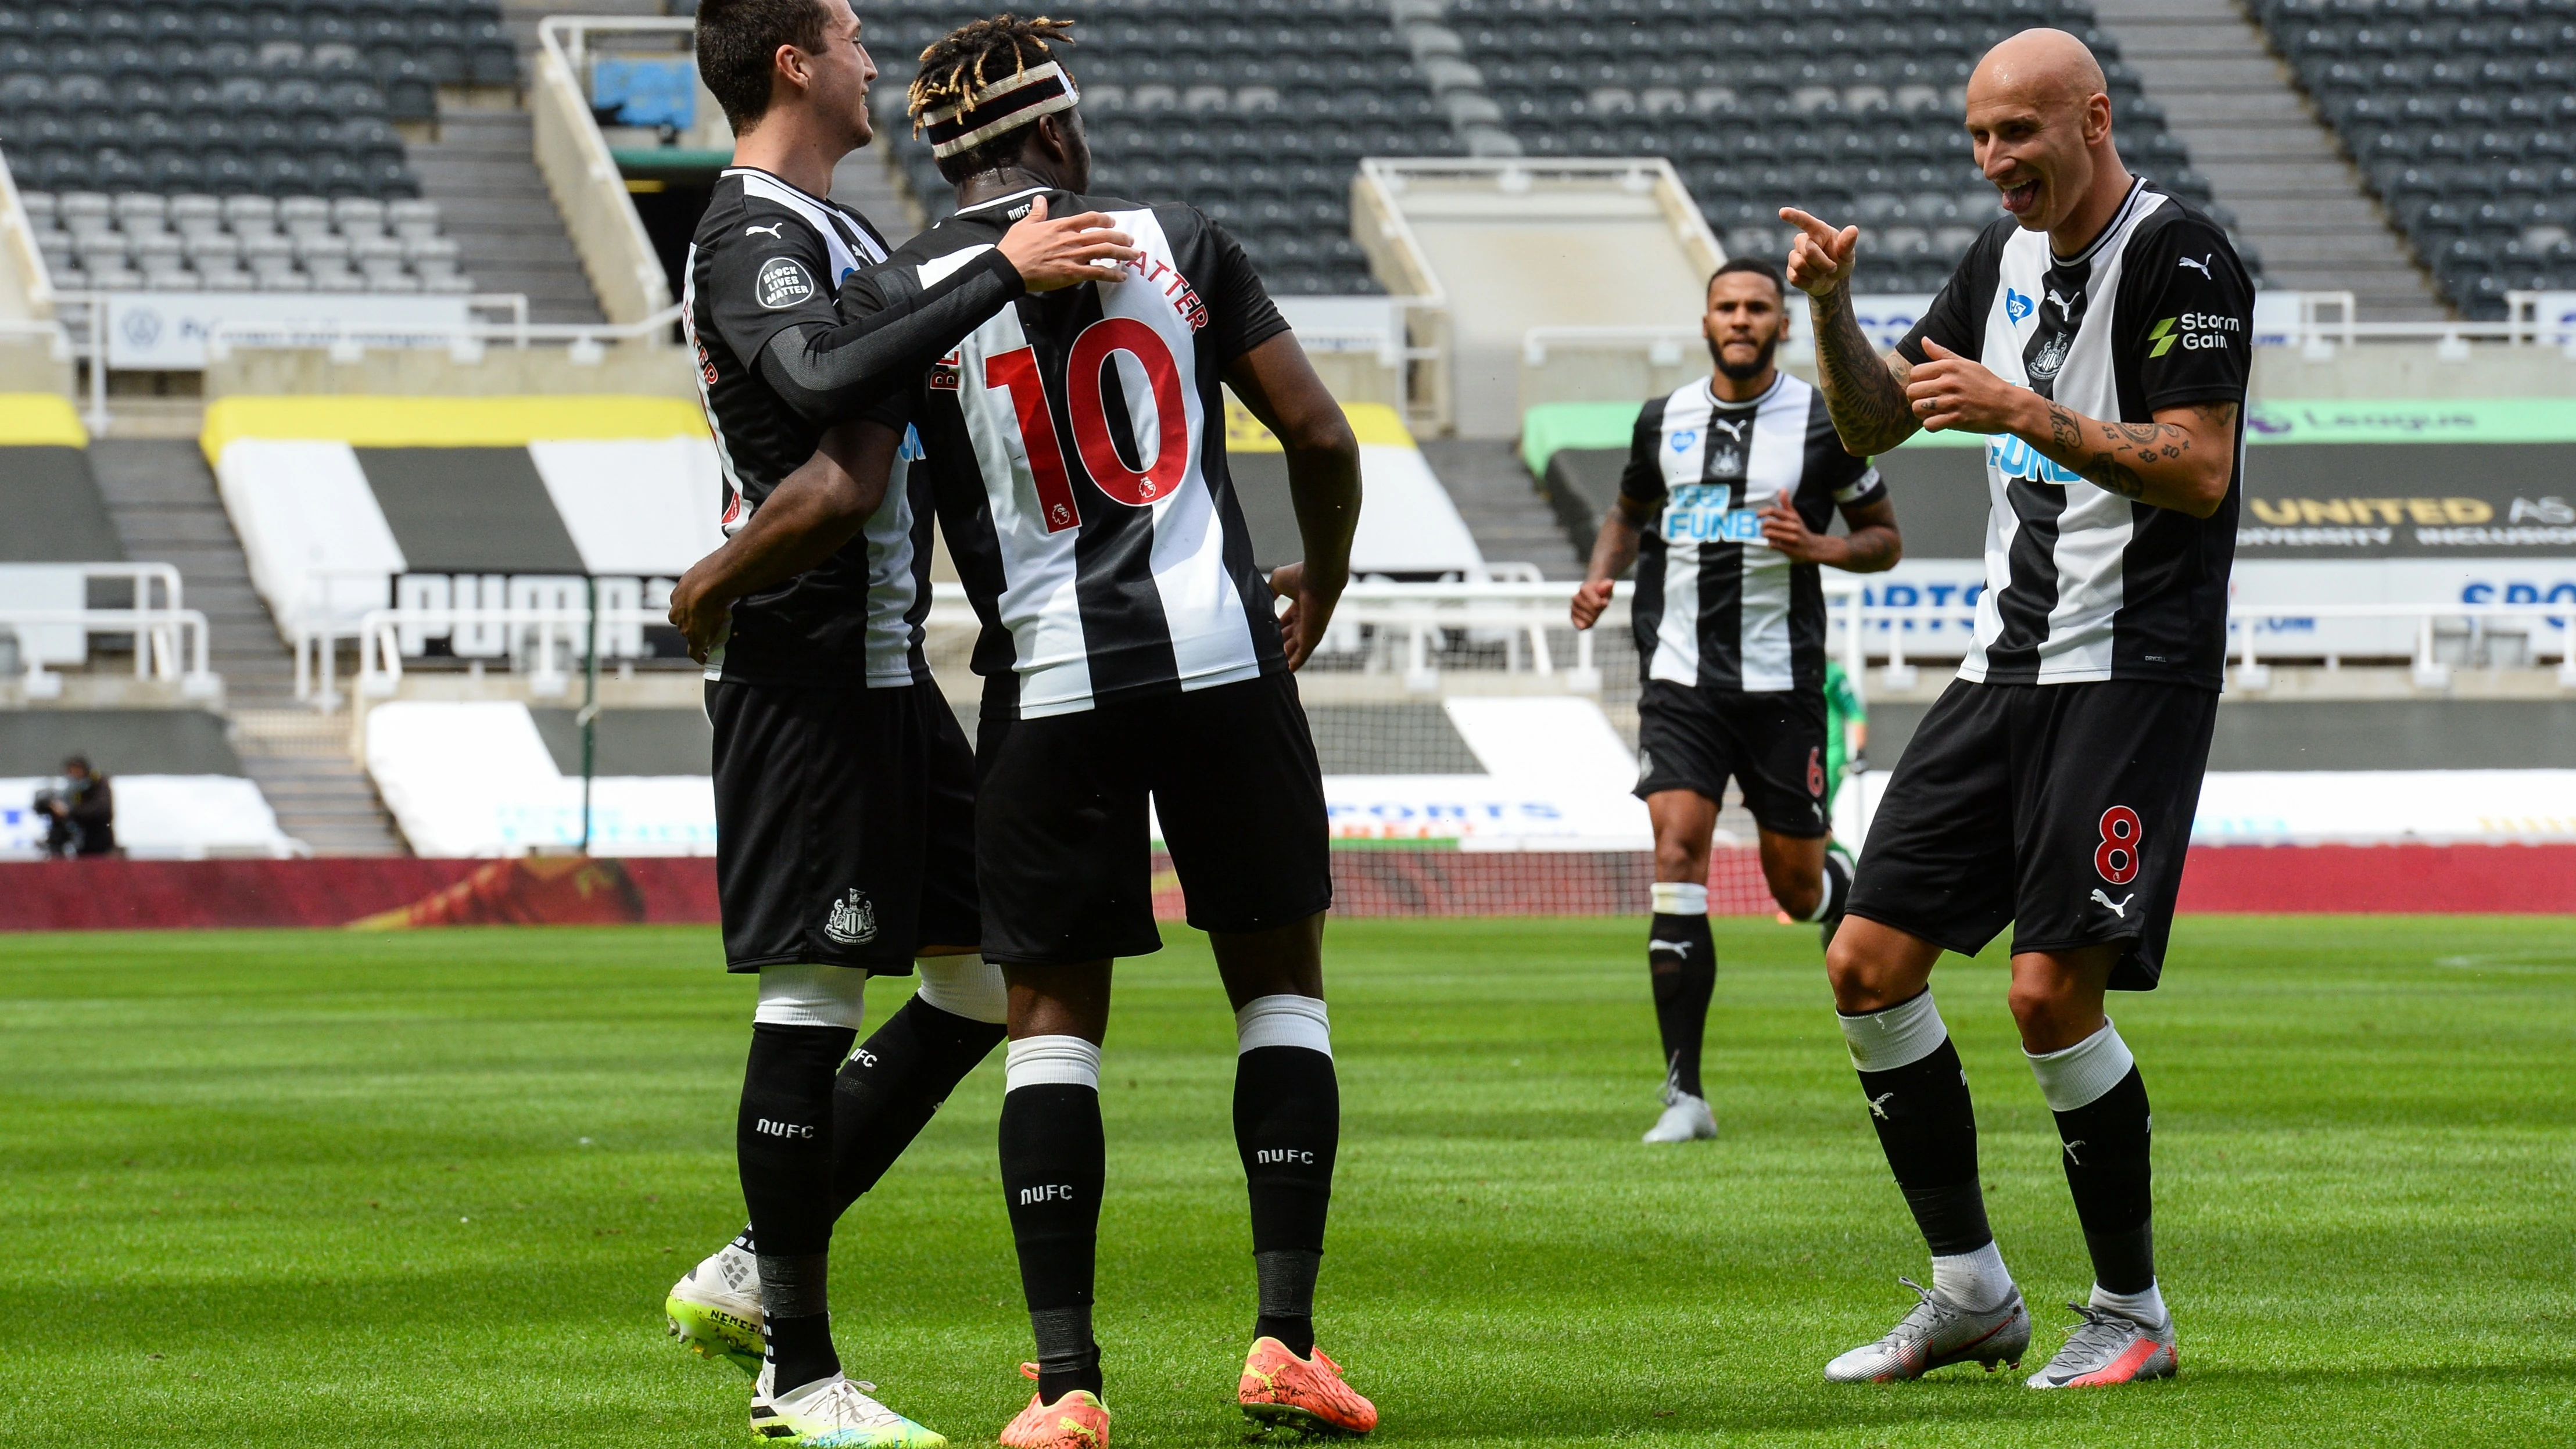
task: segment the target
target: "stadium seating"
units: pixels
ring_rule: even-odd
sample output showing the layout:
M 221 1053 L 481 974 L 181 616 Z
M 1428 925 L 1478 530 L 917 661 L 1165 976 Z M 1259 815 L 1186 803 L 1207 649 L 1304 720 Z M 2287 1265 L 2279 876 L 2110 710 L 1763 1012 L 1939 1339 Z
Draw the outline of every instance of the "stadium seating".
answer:
M 438 208 L 434 202 L 404 198 L 236 195 L 30 191 L 21 194 L 55 285 L 70 289 L 182 291 L 186 292 L 471 293 L 474 281 L 457 270 L 458 243 L 439 234 Z
M 1096 159 L 1095 190 L 1151 202 L 1184 201 L 1200 208 L 1240 237 L 1274 292 L 1291 295 L 1377 292 L 1364 257 L 1349 236 L 1348 191 L 1355 164 L 1362 155 L 1459 155 L 1461 146 L 1389 26 L 1384 10 L 1322 0 L 1253 0 L 1229 6 L 1179 0 L 1137 0 L 1087 13 L 1066 59 L 1084 88 L 1083 109 Z M 868 43 L 895 84 L 880 84 L 881 125 L 909 179 L 934 218 L 950 211 L 950 189 L 901 115 L 903 91 L 920 50 L 949 29 L 992 10 L 947 0 L 896 0 L 865 8 Z
M 22 183 L 40 189 L 394 197 L 417 194 L 391 121 L 431 119 L 438 85 L 516 83 L 518 59 L 490 0 L 49 0 L 0 6 L 0 141 Z
M 492 0 L 60 0 L 33 5 L 0 3 L 0 148 L 22 190 L 56 284 L 69 288 L 352 293 L 471 292 L 473 280 L 458 273 L 456 244 L 438 234 L 437 213 L 419 194 L 396 123 L 434 118 L 439 85 L 516 83 L 518 61 Z
M 2576 2 L 2550 0 L 2262 0 L 2253 6 L 2274 46 L 2290 64 L 2454 305 L 2471 318 L 2501 318 L 2508 290 L 2576 290 L 2576 26 Z
M 1668 155 L 1730 249 L 1774 254 L 1786 247 L 1775 209 L 1800 198 L 1878 229 L 1861 284 L 1874 292 L 1934 291 L 1996 206 L 1992 189 L 1974 174 L 1959 121 L 1961 89 L 1976 57 L 2001 36 L 2040 23 L 2084 33 L 2108 63 L 2128 161 L 2197 204 L 2210 206 L 2211 193 L 2082 0 L 1763 0 L 1721 7 L 1710 0 L 1452 0 L 1446 17 L 1529 156 Z M 1348 232 L 1347 193 L 1352 163 L 1362 155 L 1457 155 L 1461 147 L 1399 41 L 1378 15 L 1329 0 L 1261 0 L 1227 6 L 1148 0 L 1081 27 L 1070 61 L 1083 84 L 1101 191 L 1196 204 L 1239 234 L 1277 290 L 1288 294 L 1377 291 Z M 900 0 L 868 11 L 869 36 L 886 68 L 900 77 L 921 45 L 980 11 L 943 0 Z M 893 112 L 885 116 L 903 167 L 935 216 L 946 212 L 948 187 Z
M 1874 229 L 1857 281 L 1864 292 L 1921 293 L 1937 290 L 1979 229 L 1999 214 L 1995 191 L 1976 174 L 1961 120 L 1963 88 L 1977 57 L 2007 34 L 2036 25 L 2057 25 L 2084 36 L 2106 65 L 2125 161 L 2205 209 L 2211 191 L 2094 18 L 2085 0 L 1765 0 L 1720 6 L 1704 0 L 1451 0 L 1449 18 L 1525 151 L 1532 156 L 1668 155 L 1728 250 L 1776 257 L 1787 247 L 1777 208 L 1792 203 Z

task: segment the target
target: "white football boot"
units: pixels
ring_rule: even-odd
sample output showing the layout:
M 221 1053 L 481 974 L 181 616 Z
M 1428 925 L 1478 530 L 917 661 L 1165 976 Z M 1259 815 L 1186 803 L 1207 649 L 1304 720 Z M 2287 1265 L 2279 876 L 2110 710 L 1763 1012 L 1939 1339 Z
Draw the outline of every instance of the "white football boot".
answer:
M 2017 1368 L 2030 1340 L 2030 1323 L 2021 1293 L 2016 1287 L 2000 1305 L 1978 1313 L 1943 1299 L 1908 1278 L 1899 1280 L 1919 1294 L 1921 1301 L 1882 1340 L 1850 1350 L 1831 1361 L 1824 1370 L 1827 1381 L 1839 1383 L 1908 1381 L 1947 1364 L 1969 1361 L 1982 1363 L 1989 1372 L 2007 1361 Z
M 1703 1098 L 1680 1091 L 1668 1083 L 1663 1092 L 1663 1099 L 1667 1105 L 1656 1124 L 1644 1134 L 1641 1140 L 1648 1144 L 1675 1143 L 1715 1138 L 1718 1133 L 1711 1108 Z
M 2176 1335 L 2170 1316 L 2162 1327 L 2150 1327 L 2120 1312 L 2075 1303 L 2067 1305 L 2083 1318 L 2049 1364 L 2026 1380 L 2027 1387 L 2040 1390 L 2117 1385 L 2174 1376 L 2178 1370 Z
M 774 1367 L 764 1364 L 755 1381 L 748 1422 L 753 1437 L 772 1443 L 809 1446 L 813 1449 L 947 1449 L 945 1437 L 887 1408 L 866 1393 L 876 1386 L 836 1375 L 785 1396 L 774 1394 Z
M 725 1360 L 752 1377 L 762 1372 L 765 1343 L 756 1256 L 730 1244 L 697 1265 L 670 1289 L 665 1306 L 668 1333 L 691 1352 L 705 1358 Z

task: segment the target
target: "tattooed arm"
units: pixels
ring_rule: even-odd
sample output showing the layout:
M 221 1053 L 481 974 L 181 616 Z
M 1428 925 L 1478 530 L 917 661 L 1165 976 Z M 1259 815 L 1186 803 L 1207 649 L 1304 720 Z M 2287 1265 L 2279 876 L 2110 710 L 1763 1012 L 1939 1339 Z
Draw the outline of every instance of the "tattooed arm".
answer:
M 1913 369 L 1905 391 L 1911 408 L 1926 429 L 2015 434 L 2047 457 L 2111 492 L 2137 501 L 2205 518 L 2214 515 L 2224 498 L 2233 473 L 2238 405 L 2231 401 L 2211 401 L 2158 409 L 2149 423 L 2092 419 L 2029 389 L 2006 383 L 1980 364 L 1927 341 L 1928 362 Z
M 1785 269 L 1791 284 L 1809 294 L 1819 380 L 1833 422 L 1848 454 L 1871 457 L 1896 446 L 1921 425 L 1906 406 L 1906 385 L 1911 368 L 1901 355 L 1878 356 L 1860 329 L 1851 304 L 1850 286 L 1859 229 L 1836 230 L 1803 211 L 1785 207 L 1780 215 L 1799 229 Z

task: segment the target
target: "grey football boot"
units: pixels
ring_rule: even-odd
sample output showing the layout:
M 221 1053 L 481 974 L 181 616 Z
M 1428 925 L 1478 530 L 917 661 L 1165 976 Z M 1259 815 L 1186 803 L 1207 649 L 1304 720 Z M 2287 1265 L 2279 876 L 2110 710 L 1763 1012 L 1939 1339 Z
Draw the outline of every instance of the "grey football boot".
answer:
M 2122 1314 L 2082 1304 L 2067 1305 L 2084 1319 L 2049 1363 L 2025 1382 L 2030 1389 L 2052 1389 L 2114 1385 L 2174 1376 L 2178 1369 L 2178 1351 L 2171 1317 L 2161 1328 L 2152 1328 Z
M 1933 1369 L 1954 1363 L 1976 1361 L 1991 1371 L 2007 1361 L 2017 1368 L 2031 1336 L 2030 1321 L 2018 1287 L 2002 1303 L 1986 1312 L 1973 1312 L 1939 1297 L 1911 1279 L 1899 1279 L 1922 1299 L 1882 1340 L 1850 1350 L 1831 1361 L 1824 1371 L 1829 1383 L 1895 1382 L 1914 1379 Z

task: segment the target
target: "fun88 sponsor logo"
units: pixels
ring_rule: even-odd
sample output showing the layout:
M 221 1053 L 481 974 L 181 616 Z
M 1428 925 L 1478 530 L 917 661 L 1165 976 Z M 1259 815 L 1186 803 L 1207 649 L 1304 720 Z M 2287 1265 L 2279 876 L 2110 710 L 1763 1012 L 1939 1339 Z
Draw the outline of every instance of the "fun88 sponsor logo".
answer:
M 2063 486 L 2084 481 L 2077 473 L 2045 457 L 2023 440 L 2013 435 L 1996 435 L 1989 438 L 1987 449 L 1987 464 L 2007 479 L 2017 478 Z
M 1687 484 L 1674 487 L 1660 529 L 1667 542 L 1712 542 L 1763 543 L 1759 513 L 1752 510 L 1728 507 L 1734 492 L 1731 484 Z

